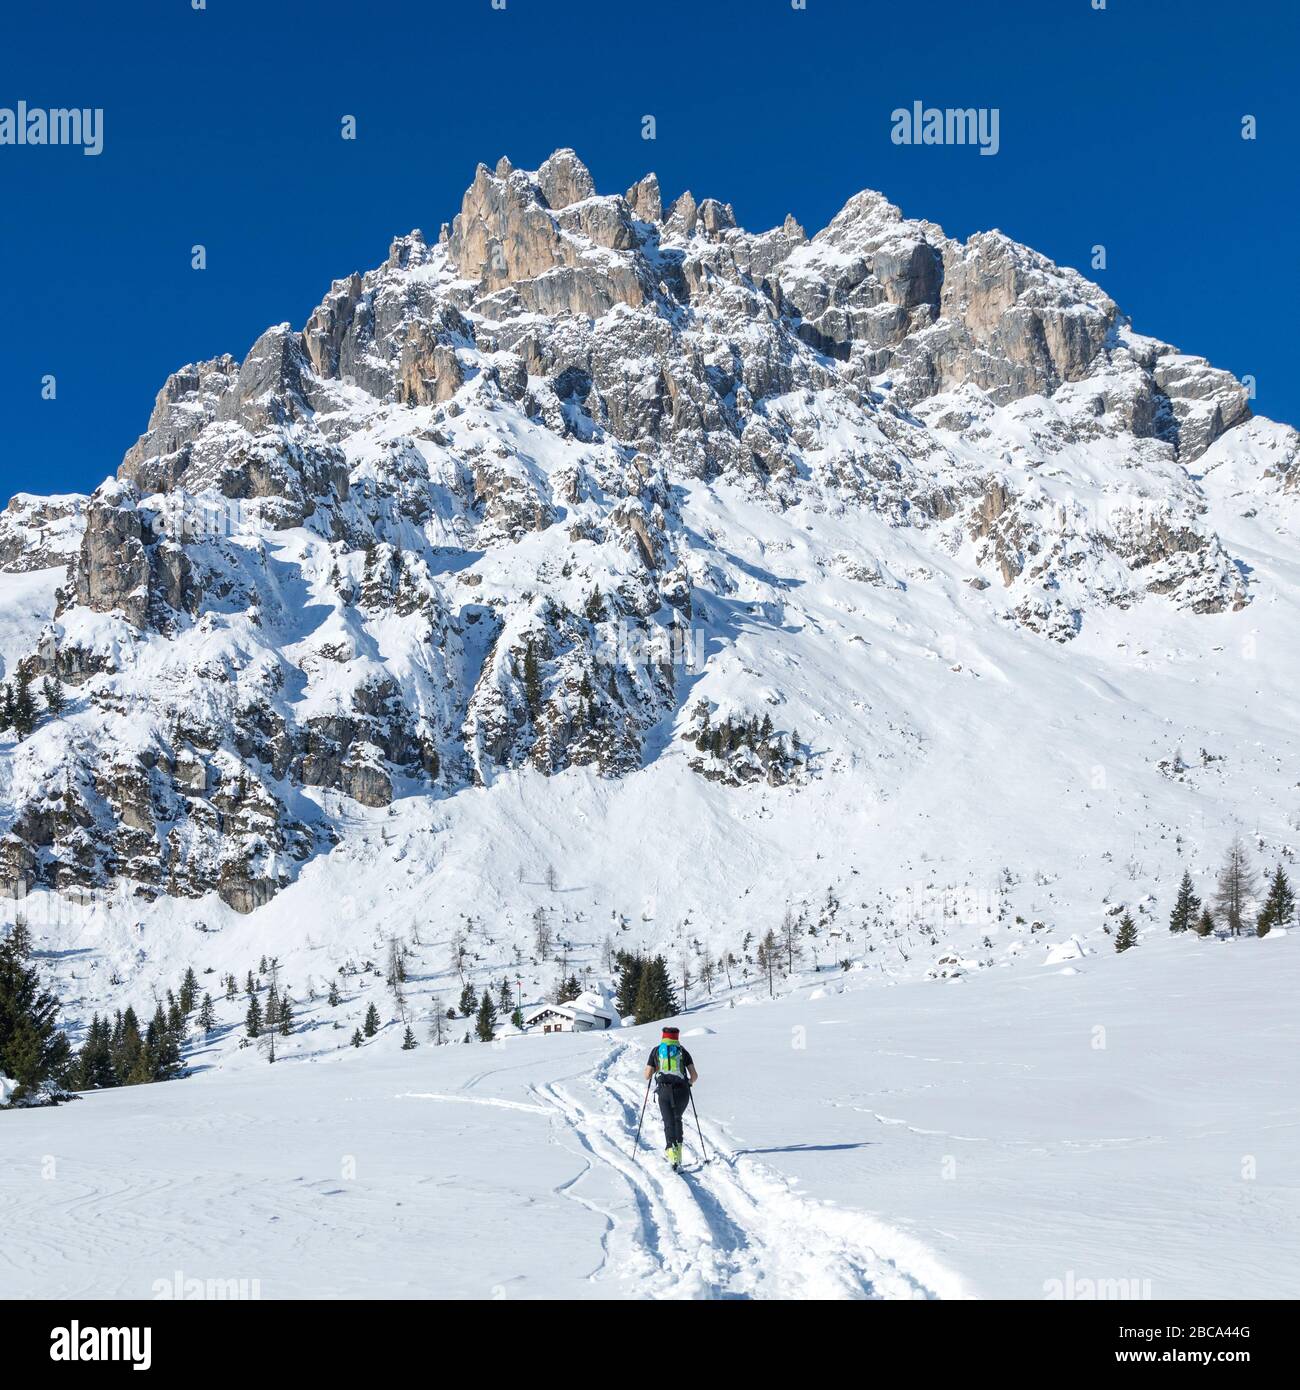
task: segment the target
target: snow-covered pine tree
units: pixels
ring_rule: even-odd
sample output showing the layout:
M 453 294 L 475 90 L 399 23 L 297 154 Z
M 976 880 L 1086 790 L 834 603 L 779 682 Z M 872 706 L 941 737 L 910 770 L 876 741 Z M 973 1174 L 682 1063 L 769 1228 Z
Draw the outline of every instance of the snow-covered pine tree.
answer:
M 1170 932 L 1183 932 L 1191 929 L 1194 925 L 1201 906 L 1201 901 L 1195 893 L 1190 871 L 1184 871 L 1174 906 L 1171 913 L 1169 926 Z
M 1120 921 L 1115 943 L 1116 952 L 1123 952 L 1132 948 L 1138 941 L 1135 923 L 1131 915 L 1126 911 Z
M 496 1011 L 489 991 L 485 990 L 478 1008 L 475 1030 L 480 1041 L 489 1042 L 495 1037 Z
M 1279 863 L 1269 884 L 1267 894 L 1256 924 L 1257 935 L 1264 936 L 1274 927 L 1286 927 L 1292 925 L 1296 906 L 1294 894 L 1284 870 Z
M 187 1016 L 193 1011 L 198 1001 L 199 986 L 194 969 L 191 965 L 186 970 L 179 992 L 179 1005 L 183 1014 Z
M 372 1000 L 367 1010 L 364 1021 L 364 1032 L 367 1037 L 373 1037 L 378 1031 L 380 1027 L 380 1017 L 376 1006 Z
M 29 678 L 20 673 L 16 679 L 16 688 L 13 699 L 12 724 L 16 737 L 20 741 L 34 731 L 36 712 L 35 703 L 29 687 Z
M 66 704 L 66 697 L 63 685 L 57 675 L 45 677 L 42 688 L 47 709 L 52 717 L 57 718 L 62 714 Z
M 19 923 L 0 944 L 0 1073 L 17 1083 L 13 1098 L 20 1100 L 35 1093 L 47 1082 L 59 1080 L 68 1066 L 71 1052 L 68 1040 L 57 1024 L 60 1007 L 57 997 L 43 986 L 36 968 L 30 961 L 30 939 L 26 927 Z

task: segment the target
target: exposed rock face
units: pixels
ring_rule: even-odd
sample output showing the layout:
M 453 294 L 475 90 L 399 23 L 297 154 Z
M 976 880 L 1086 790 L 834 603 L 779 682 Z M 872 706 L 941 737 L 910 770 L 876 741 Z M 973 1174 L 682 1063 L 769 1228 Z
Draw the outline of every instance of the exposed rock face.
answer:
M 593 196 L 596 190 L 591 174 L 572 149 L 564 149 L 555 152 L 543 163 L 537 172 L 537 183 L 550 209 L 559 210 Z
M 138 485 L 147 492 L 166 490 L 176 485 L 189 461 L 187 446 L 217 417 L 219 404 L 236 386 L 239 364 L 228 354 L 211 361 L 188 366 L 171 375 L 159 393 L 146 432 L 127 453 L 119 471 L 119 476 Z
M 692 680 L 755 623 L 783 632 L 800 600 L 774 554 L 752 555 L 700 500 L 724 496 L 768 515 L 876 523 L 962 568 L 959 588 L 1035 641 L 1071 642 L 1101 609 L 1153 602 L 1198 615 L 1234 610 L 1250 600 L 1249 574 L 1216 534 L 1190 463 L 1234 438 L 1277 490 L 1300 489 L 1300 439 L 1250 417 L 1245 388 L 1228 374 L 1134 332 L 1102 289 L 994 231 L 960 242 L 865 191 L 810 240 L 794 218 L 757 235 L 741 230 L 729 203 L 684 192 L 667 206 L 652 173 L 620 195 L 600 195 L 578 156 L 561 149 L 534 172 L 480 164 L 454 220 L 431 246 L 418 230 L 396 238 L 378 268 L 335 281 L 300 333 L 283 324 L 264 332 L 241 362 L 224 355 L 173 373 L 118 472 L 88 499 L 16 497 L 0 519 L 0 571 L 69 570 L 49 626 L 21 666 L 26 675 L 57 674 L 75 693 L 75 710 L 12 749 L 13 818 L 0 841 L 0 881 L 72 888 L 128 878 L 144 894 L 217 892 L 239 911 L 255 910 L 336 837 L 329 797 L 380 809 L 401 796 L 484 786 L 513 768 L 625 775 L 676 745 L 699 776 L 731 786 L 797 786 L 814 774 L 790 731 L 771 724 L 781 672 L 768 671 L 759 714 L 684 701 Z M 839 534 L 815 563 L 819 577 L 856 587 L 834 607 L 903 602 L 908 583 Z M 708 633 L 692 668 L 681 657 L 693 631 Z M 679 717 L 684 745 L 663 733 Z
M 39 497 L 24 493 L 14 496 L 0 516 L 0 572 L 18 573 L 65 567 L 79 546 L 84 520 L 85 498 L 78 496 Z
M 147 515 L 139 512 L 137 490 L 129 484 L 111 481 L 103 485 L 90 500 L 73 589 L 76 602 L 99 612 L 119 611 L 137 628 L 149 627 L 151 602 L 155 595 L 150 581 L 156 568 L 153 562 L 153 537 L 149 529 Z

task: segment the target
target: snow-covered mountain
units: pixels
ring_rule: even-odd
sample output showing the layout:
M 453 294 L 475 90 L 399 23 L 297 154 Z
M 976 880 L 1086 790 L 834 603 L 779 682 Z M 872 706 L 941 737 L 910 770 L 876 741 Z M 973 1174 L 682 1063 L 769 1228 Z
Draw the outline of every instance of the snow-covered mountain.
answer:
M 480 166 L 455 218 L 437 237 L 399 236 L 378 268 L 335 282 L 303 328 L 271 327 L 247 353 L 182 367 L 163 386 L 145 432 L 92 497 L 18 495 L 0 519 L 0 648 L 6 680 L 29 678 L 39 709 L 31 736 L 0 743 L 0 874 L 48 949 L 87 953 L 61 963 L 66 995 L 87 1008 L 172 981 L 199 948 L 239 976 L 264 951 L 319 975 L 393 931 L 472 918 L 483 972 L 513 970 L 541 905 L 597 960 L 601 937 L 706 957 L 798 911 L 821 958 L 938 964 L 953 928 L 1064 938 L 1168 897 L 1183 866 L 1203 875 L 1236 829 L 1270 857 L 1289 857 L 1296 834 L 1299 435 L 1250 413 L 1247 389 L 1231 375 L 1135 330 L 1100 287 L 994 231 L 959 241 L 864 191 L 811 240 L 796 223 L 746 233 L 726 203 L 683 193 L 665 209 L 656 177 L 604 196 L 573 151 L 559 150 L 535 172 Z M 58 677 L 66 698 L 60 713 L 42 707 L 41 682 Z

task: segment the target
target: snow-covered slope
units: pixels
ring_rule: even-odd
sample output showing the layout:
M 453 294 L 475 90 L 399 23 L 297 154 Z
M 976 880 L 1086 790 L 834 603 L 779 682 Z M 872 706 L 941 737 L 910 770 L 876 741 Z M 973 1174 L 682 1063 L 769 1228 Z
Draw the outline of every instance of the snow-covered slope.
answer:
M 1296 1184 L 1300 1122 L 1294 1080 L 1296 934 L 1225 942 L 1162 934 L 1123 955 L 1090 953 L 1049 965 L 1046 954 L 973 978 L 876 988 L 862 975 L 837 976 L 772 1003 L 754 991 L 683 1019 L 683 1035 L 699 1067 L 698 1108 L 712 1162 L 701 1168 L 694 1121 L 687 1125 L 688 1172 L 676 1177 L 665 1166 L 652 1102 L 637 1163 L 630 1154 L 651 1030 L 512 1038 L 495 1045 L 398 1050 L 397 1039 L 237 1074 L 216 1045 L 195 1055 L 200 1074 L 182 1083 L 95 1093 L 65 1106 L 4 1116 L 6 1162 L 0 1169 L 0 1296 L 78 1296 L 602 1298 L 771 1297 L 1262 1298 L 1291 1296 L 1300 1285 Z
M 878 977 L 986 969 L 1035 943 L 1094 937 L 1122 909 L 1164 912 L 1184 866 L 1201 880 L 1237 830 L 1268 860 L 1289 858 L 1296 835 L 1297 433 L 1249 414 L 1246 389 L 1229 375 L 1134 330 L 1100 288 L 995 232 L 958 242 L 865 192 L 810 241 L 795 223 L 750 235 L 722 202 L 684 194 L 665 210 L 653 175 L 621 195 L 599 196 L 577 156 L 560 150 L 536 172 L 480 167 L 455 220 L 435 241 L 400 236 L 380 268 L 336 282 L 302 331 L 273 327 L 247 353 L 184 367 L 163 386 L 145 434 L 91 499 L 16 497 L 0 522 L 0 645 L 6 676 L 60 677 L 68 703 L 20 743 L 0 742 L 0 875 L 46 951 L 74 1022 L 176 985 L 185 965 L 242 978 L 267 954 L 304 998 L 304 1048 L 345 1042 L 368 999 L 357 975 L 332 1029 L 319 998 L 343 965 L 383 960 L 387 936 L 407 943 L 417 1023 L 461 991 L 448 944 L 465 929 L 472 984 L 520 977 L 527 999 L 552 987 L 559 964 L 533 951 L 537 910 L 570 945 L 565 966 L 606 976 L 609 945 L 659 948 L 694 973 L 732 952 L 741 988 L 757 969 L 750 940 L 794 910 L 806 965 L 849 961 Z

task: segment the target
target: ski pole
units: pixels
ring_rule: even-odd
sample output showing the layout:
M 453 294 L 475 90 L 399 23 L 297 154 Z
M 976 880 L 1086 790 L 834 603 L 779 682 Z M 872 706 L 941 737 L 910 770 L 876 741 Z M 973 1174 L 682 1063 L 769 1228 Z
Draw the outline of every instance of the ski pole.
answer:
M 636 1161 L 637 1155 L 639 1148 L 639 1137 L 653 1077 L 647 1080 L 647 1085 L 645 1095 L 638 1122 L 632 1155 L 634 1162 Z
M 706 1146 L 703 1138 L 702 1131 L 693 1095 L 693 1087 L 689 1091 L 692 1110 L 697 1122 L 697 1131 L 699 1134 L 702 1153 L 702 1162 L 707 1164 L 709 1160 Z

